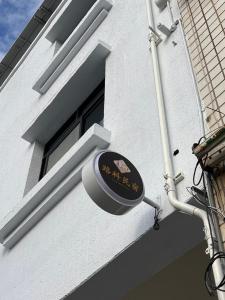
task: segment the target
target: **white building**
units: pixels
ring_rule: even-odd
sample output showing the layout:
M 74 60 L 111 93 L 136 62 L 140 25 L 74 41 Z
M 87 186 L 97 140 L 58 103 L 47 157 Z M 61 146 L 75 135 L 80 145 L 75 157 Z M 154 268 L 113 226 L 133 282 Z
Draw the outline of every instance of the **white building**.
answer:
M 204 252 L 206 247 L 202 222 L 198 218 L 177 212 L 169 202 L 165 188 L 163 154 L 152 59 L 150 48 L 147 10 L 145 0 L 62 0 L 21 58 L 15 58 L 16 64 L 1 86 L 0 95 L 0 153 L 2 160 L 0 171 L 0 191 L 1 199 L 0 222 L 0 300 L 53 300 L 60 299 L 91 300 L 172 299 L 209 299 L 203 279 L 208 260 Z M 157 46 L 162 78 L 163 91 L 165 100 L 174 175 L 183 174 L 185 178 L 176 184 L 178 199 L 183 202 L 191 201 L 186 188 L 191 186 L 196 159 L 190 147 L 203 135 L 200 101 L 180 21 L 168 37 L 158 30 L 162 40 Z M 90 199 L 83 186 L 81 179 L 81 168 L 101 149 L 107 149 L 121 153 L 134 163 L 142 176 L 145 185 L 146 195 L 161 206 L 160 231 L 153 231 L 155 210 L 143 202 L 125 215 L 119 216 L 112 215 L 102 210 Z M 155 25 L 162 24 L 170 29 L 174 21 L 181 18 L 176 0 L 171 0 L 171 4 L 161 11 L 152 0 Z M 45 0 L 41 9 L 48 4 Z

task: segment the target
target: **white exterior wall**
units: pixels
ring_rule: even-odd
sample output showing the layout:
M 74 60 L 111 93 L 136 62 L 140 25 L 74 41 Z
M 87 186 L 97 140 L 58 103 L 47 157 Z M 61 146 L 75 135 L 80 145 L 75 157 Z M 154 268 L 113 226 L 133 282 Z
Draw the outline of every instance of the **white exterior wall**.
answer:
M 36 118 L 62 87 L 65 80 L 95 46 L 100 40 L 111 47 L 111 52 L 106 61 L 105 117 L 104 125 L 112 134 L 110 149 L 127 156 L 136 166 L 142 175 L 146 189 L 146 195 L 154 199 L 160 196 L 163 211 L 162 218 L 168 216 L 173 210 L 168 203 L 163 187 L 163 162 L 151 59 L 149 50 L 147 20 L 145 0 L 114 0 L 112 8 L 108 16 L 45 94 L 40 95 L 32 88 L 39 74 L 52 59 L 54 50 L 52 44 L 43 35 L 0 93 L 0 154 L 2 161 L 0 172 L 0 186 L 1 202 L 0 219 L 4 218 L 22 199 L 26 183 L 34 145 L 20 138 L 32 120 Z M 5 300 L 46 299 L 50 300 L 59 299 L 75 288 L 140 237 L 152 227 L 154 210 L 143 203 L 124 216 L 113 216 L 101 210 L 90 200 L 81 183 L 79 183 L 35 226 L 10 250 L 0 246 L 0 299 Z M 179 199 L 189 200 L 185 188 L 191 184 L 193 171 L 196 161 L 191 152 L 191 146 L 201 136 L 200 123 L 196 93 L 181 31 L 179 27 L 169 39 L 159 44 L 159 49 L 166 99 L 172 151 L 179 149 L 180 153 L 174 158 L 175 172 L 182 171 L 186 177 L 178 186 Z M 155 6 L 155 14 L 157 22 L 169 23 L 169 16 L 167 10 L 160 14 Z M 173 2 L 175 14 L 177 8 Z M 172 41 L 176 42 L 177 46 L 172 45 Z

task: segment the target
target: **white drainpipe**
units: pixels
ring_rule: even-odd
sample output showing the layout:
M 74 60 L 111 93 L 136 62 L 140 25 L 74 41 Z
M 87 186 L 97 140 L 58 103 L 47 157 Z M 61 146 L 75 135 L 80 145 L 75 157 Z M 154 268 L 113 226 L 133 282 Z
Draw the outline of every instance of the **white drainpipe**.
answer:
M 210 258 L 213 254 L 212 244 L 213 242 L 210 232 L 210 229 L 206 212 L 205 211 L 194 206 L 180 201 L 177 199 L 176 192 L 176 188 L 173 177 L 174 179 L 173 165 L 171 155 L 169 137 L 168 130 L 165 107 L 164 102 L 163 90 L 161 78 L 156 38 L 154 33 L 150 30 L 150 41 L 152 58 L 154 75 L 156 94 L 157 101 L 161 135 L 161 139 L 163 151 L 165 174 L 166 184 L 166 188 L 168 195 L 169 201 L 173 207 L 182 212 L 199 217 L 202 221 L 204 225 L 205 236 L 208 246 Z M 223 272 L 221 263 L 218 258 L 213 264 L 213 269 L 214 277 L 216 285 L 220 283 L 223 277 Z M 148 18 L 149 26 L 155 30 L 154 18 L 152 8 L 152 0 L 146 0 Z M 217 291 L 218 299 L 221 300 L 225 300 L 225 293 L 221 291 Z

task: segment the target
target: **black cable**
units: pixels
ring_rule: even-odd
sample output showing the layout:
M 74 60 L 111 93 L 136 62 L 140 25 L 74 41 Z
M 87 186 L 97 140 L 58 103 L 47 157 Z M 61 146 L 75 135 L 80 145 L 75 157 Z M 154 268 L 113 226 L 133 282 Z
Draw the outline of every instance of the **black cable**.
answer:
M 210 235 L 212 239 L 212 248 L 213 254 L 208 265 L 206 269 L 204 279 L 205 277 L 205 284 L 208 291 L 210 295 L 213 295 L 216 290 L 222 291 L 225 292 L 225 290 L 220 288 L 225 284 L 225 273 L 220 283 L 216 286 L 214 283 L 214 278 L 212 270 L 213 263 L 218 259 L 225 259 L 225 252 L 219 251 L 215 252 L 215 241 L 213 237 L 212 230 L 212 225 L 214 229 L 215 227 L 214 219 L 212 215 L 216 211 L 213 211 L 211 207 L 207 207 L 207 216 L 209 225 Z M 211 179 L 211 176 L 216 184 L 217 184 L 216 180 L 211 173 L 207 178 Z M 204 178 L 203 176 L 203 184 L 205 191 L 206 189 L 205 176 Z M 219 194 L 220 193 L 218 184 L 217 186 Z M 218 203 L 219 205 L 219 200 Z
M 198 144 L 199 145 L 203 139 L 206 139 L 205 136 L 202 136 L 198 141 L 197 145 Z
M 213 263 L 218 259 L 225 259 L 225 252 L 220 252 L 220 251 L 215 253 L 215 247 L 212 226 L 215 227 L 213 215 L 215 208 L 209 206 L 209 204 L 204 202 L 200 199 L 196 193 L 195 189 L 192 187 L 190 192 L 188 187 L 187 190 L 193 197 L 196 200 L 202 205 L 205 206 L 206 210 L 209 227 L 210 235 L 212 242 L 212 256 L 208 265 L 205 272 L 204 279 L 206 288 L 210 295 L 214 295 L 217 290 L 225 292 L 225 289 L 221 289 L 225 283 L 225 274 L 219 284 L 215 285 L 214 281 L 213 270 Z M 208 155 L 207 153 L 204 160 L 199 158 L 196 164 L 193 175 L 193 182 L 194 186 L 198 186 L 203 178 L 203 186 L 205 191 L 207 191 L 206 186 L 204 172 L 206 170 L 205 166 Z M 221 197 L 220 189 L 216 180 L 210 172 L 209 180 L 211 185 L 215 192 L 220 210 L 221 210 L 219 199 L 218 195 Z M 200 164 L 202 172 L 198 182 L 195 181 L 196 173 L 197 169 Z M 201 137 L 198 142 L 198 143 L 193 145 L 192 150 L 199 145 L 201 141 L 204 137 Z M 204 200 L 208 199 L 207 194 Z M 214 186 L 213 180 L 216 184 Z M 218 194 L 217 195 L 217 190 L 218 190 Z M 211 251 L 211 249 L 208 250 Z
M 211 207 L 206 203 L 208 202 L 204 202 L 192 191 L 194 191 L 194 187 L 191 187 L 191 191 L 189 191 L 189 188 L 186 188 L 188 192 L 192 195 L 194 199 L 206 208 L 207 217 L 209 226 L 210 235 L 212 239 L 212 245 L 213 255 L 215 252 L 215 245 L 213 236 L 212 225 L 213 222 L 213 226 L 215 225 L 213 221 L 212 212 L 213 214 Z M 203 183 L 204 189 L 206 192 L 205 180 L 203 176 Z M 205 200 L 208 199 L 207 194 L 205 194 Z
M 225 253 L 223 252 L 218 252 L 214 254 L 213 254 L 207 267 L 205 273 L 204 277 L 205 285 L 210 295 L 214 295 L 215 291 L 217 291 L 217 290 L 225 292 L 225 290 L 220 288 L 225 284 L 225 274 L 223 277 L 221 281 L 218 285 L 215 285 L 213 277 L 213 272 L 212 267 L 213 269 L 213 263 L 218 259 L 225 259 Z
M 193 188 L 194 187 L 186 187 L 186 189 L 191 196 L 199 203 L 203 206 L 206 207 L 207 207 L 207 204 L 205 203 L 194 193 Z
M 155 211 L 154 222 L 153 229 L 157 231 L 160 229 L 160 224 L 159 223 L 160 219 L 159 218 L 160 210 L 156 208 L 155 207 Z
M 213 132 L 218 131 L 222 128 L 225 128 L 225 125 L 222 125 L 218 127 L 212 130 L 211 130 L 206 134 L 200 137 L 200 138 L 197 143 L 194 144 L 192 148 L 192 150 L 200 144 L 202 140 L 205 140 L 206 141 Z M 225 115 L 224 112 L 223 114 Z M 210 107 L 209 109 L 211 109 Z
M 215 112 L 217 112 L 223 114 L 225 117 L 225 114 L 223 112 L 216 109 L 211 108 L 208 106 L 204 107 L 207 108 Z
M 199 159 L 198 160 L 195 166 L 195 167 L 193 175 L 193 184 L 194 186 L 198 186 L 201 182 L 204 176 L 203 177 L 204 173 L 205 166 L 208 156 L 208 154 L 206 154 L 203 158 Z M 202 170 L 200 177 L 197 183 L 195 182 L 196 172 L 199 165 L 201 166 Z M 201 141 L 204 137 L 201 137 L 196 145 L 199 145 Z M 196 147 L 195 145 L 194 147 Z M 193 150 L 193 147 L 192 148 Z
M 212 239 L 212 247 L 213 255 L 206 269 L 204 279 L 206 288 L 210 295 L 214 295 L 214 292 L 217 290 L 224 291 L 225 293 L 225 291 L 220 288 L 225 284 L 225 274 L 221 281 L 217 286 L 214 283 L 214 278 L 212 270 L 212 266 L 216 259 L 225 259 L 225 253 L 223 252 L 215 252 L 215 246 L 212 229 L 212 222 L 214 226 L 212 215 L 212 213 L 214 213 L 209 205 L 201 200 L 197 195 L 198 194 L 194 194 L 194 187 L 188 188 L 190 187 L 186 187 L 187 191 L 193 196 L 193 198 L 206 208 L 207 216 L 209 227 L 210 235 Z M 205 181 L 203 178 L 203 185 L 205 189 Z M 205 200 L 207 197 L 206 195 Z
M 203 170 L 202 172 L 199 179 L 197 183 L 195 181 L 196 173 L 198 166 L 199 164 L 200 166 L 200 160 L 198 160 L 195 166 L 194 172 L 193 175 L 193 184 L 194 186 L 198 186 L 202 180 L 203 176 Z

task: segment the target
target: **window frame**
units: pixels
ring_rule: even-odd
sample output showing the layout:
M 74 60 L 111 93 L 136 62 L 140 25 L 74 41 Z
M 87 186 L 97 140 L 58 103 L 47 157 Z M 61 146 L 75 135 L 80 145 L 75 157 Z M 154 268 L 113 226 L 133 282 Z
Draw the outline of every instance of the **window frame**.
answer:
M 84 129 L 85 123 L 85 118 L 90 115 L 99 104 L 103 104 L 103 114 L 104 112 L 104 106 L 105 84 L 105 80 L 103 80 L 98 86 L 88 97 L 78 108 L 61 127 L 44 146 L 43 158 L 42 159 L 41 169 L 39 177 L 39 181 L 47 174 L 48 162 L 50 156 L 54 151 L 77 126 L 80 124 L 79 133 L 79 138 L 73 143 L 75 144 L 82 136 L 87 130 Z M 61 156 L 64 156 L 65 152 L 64 154 Z

